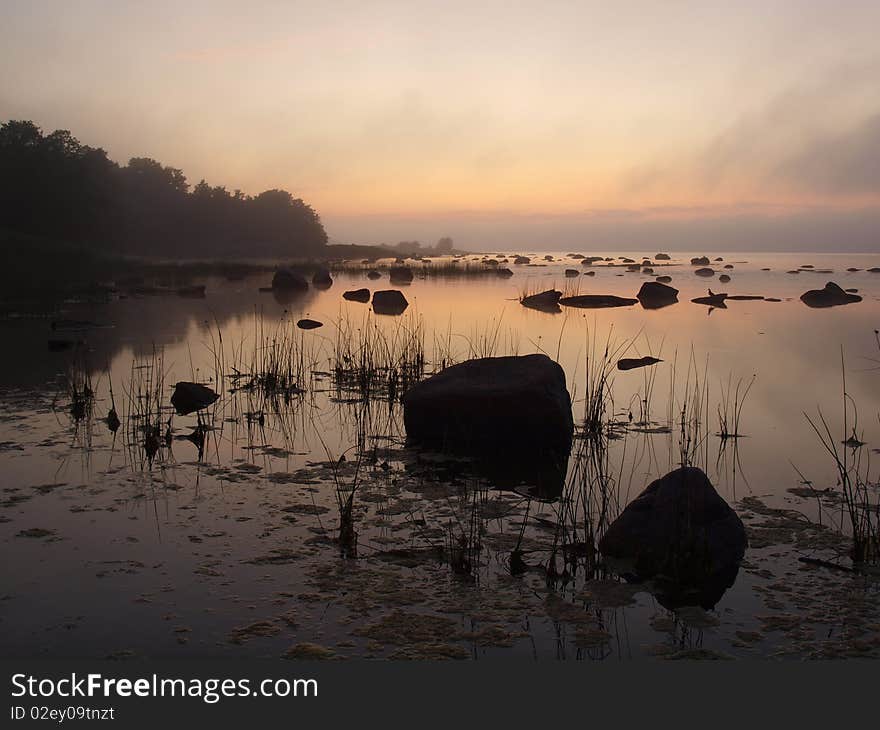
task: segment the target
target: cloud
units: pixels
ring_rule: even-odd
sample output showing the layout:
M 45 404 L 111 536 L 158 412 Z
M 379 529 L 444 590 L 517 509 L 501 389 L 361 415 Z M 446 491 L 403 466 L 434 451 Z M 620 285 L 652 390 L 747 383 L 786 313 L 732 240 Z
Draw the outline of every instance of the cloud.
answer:
M 856 128 L 841 134 L 815 137 L 796 154 L 782 164 L 775 173 L 778 178 L 797 188 L 832 195 L 880 195 L 880 112 L 859 124 Z

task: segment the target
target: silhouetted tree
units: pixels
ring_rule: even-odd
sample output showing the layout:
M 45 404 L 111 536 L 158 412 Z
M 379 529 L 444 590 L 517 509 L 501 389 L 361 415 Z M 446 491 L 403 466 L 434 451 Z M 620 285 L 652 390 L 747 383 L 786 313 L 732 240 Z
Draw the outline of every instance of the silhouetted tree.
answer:
M 317 212 L 285 190 L 270 190 L 251 198 L 237 190 L 231 195 L 224 187 L 212 187 L 203 180 L 191 190 L 183 171 L 148 158 L 132 158 L 123 168 L 108 158 L 104 150 L 83 145 L 65 129 L 45 135 L 34 122 L 12 120 L 0 125 L 0 230 L 36 236 L 52 241 L 74 243 L 96 251 L 192 258 L 241 256 L 282 257 L 318 255 L 326 245 L 327 237 Z
M 450 237 L 441 237 L 435 246 L 435 253 L 441 254 L 446 253 L 451 253 L 454 247 L 453 243 L 453 239 Z

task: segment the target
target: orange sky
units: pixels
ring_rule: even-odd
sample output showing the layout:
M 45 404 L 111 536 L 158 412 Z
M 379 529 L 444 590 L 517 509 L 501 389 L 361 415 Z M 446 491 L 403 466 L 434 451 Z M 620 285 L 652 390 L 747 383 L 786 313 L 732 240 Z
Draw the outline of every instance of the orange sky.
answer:
M 834 2 L 516 2 L 249 2 L 138 3 L 89 1 L 73 4 L 32 0 L 6 1 L 0 30 L 0 118 L 31 118 L 46 129 L 68 128 L 84 142 L 105 147 L 115 160 L 144 154 L 183 169 L 193 184 L 200 179 L 253 193 L 284 186 L 316 207 L 335 239 L 373 241 L 398 234 L 397 220 L 419 221 L 411 237 L 457 234 L 480 244 L 468 221 L 511 215 L 591 217 L 593 211 L 629 211 L 642 218 L 661 208 L 676 217 L 774 211 L 875 209 L 880 201 L 880 57 L 876 40 L 880 3 L 864 1 Z

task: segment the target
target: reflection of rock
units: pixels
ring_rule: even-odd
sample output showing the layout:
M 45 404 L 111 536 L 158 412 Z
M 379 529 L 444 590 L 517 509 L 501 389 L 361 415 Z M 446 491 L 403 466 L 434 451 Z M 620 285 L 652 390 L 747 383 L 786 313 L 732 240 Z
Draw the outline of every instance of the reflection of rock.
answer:
M 705 473 L 695 467 L 684 467 L 676 470 L 653 482 L 631 502 L 609 527 L 598 546 L 604 556 L 624 562 L 637 578 L 645 580 L 660 575 L 680 591 L 690 587 L 698 588 L 716 582 L 725 584 L 743 556 L 748 543 L 743 522 L 715 490 Z
M 658 281 L 643 283 L 637 295 L 638 300 L 645 309 L 657 309 L 677 303 L 678 290 Z
M 570 398 L 562 368 L 544 354 L 475 359 L 452 366 L 410 388 L 403 396 L 404 420 L 407 436 L 413 442 L 458 452 L 508 456 L 513 453 L 541 454 L 551 452 L 567 455 L 570 449 L 573 430 Z
M 579 277 L 580 276 L 580 272 L 578 270 L 574 269 L 566 269 L 565 272 L 565 276 L 569 278 Z
M 333 281 L 329 270 L 323 267 L 317 269 L 312 276 L 312 283 L 316 288 L 323 289 L 329 288 L 332 285 Z
M 273 290 L 304 291 L 308 290 L 309 286 L 307 280 L 300 274 L 289 269 L 278 269 L 273 276 L 272 285 Z
M 373 310 L 376 314 L 387 315 L 398 315 L 403 313 L 408 306 L 408 302 L 402 292 L 398 290 L 381 290 L 373 293 L 372 304 Z
M 367 272 L 367 278 L 373 280 L 381 278 L 381 274 L 378 270 L 373 269 Z
M 366 288 L 362 288 L 360 289 L 347 291 L 342 294 L 343 298 L 350 301 L 354 301 L 364 303 L 370 302 L 370 290 Z
M 843 305 L 862 301 L 862 297 L 845 291 L 834 282 L 828 282 L 823 289 L 806 291 L 800 298 L 807 306 L 815 308 L 822 308 Z
M 301 319 L 297 321 L 297 327 L 304 330 L 310 330 L 319 328 L 323 326 L 323 323 L 315 320 L 306 318 L 307 319 Z
M 220 396 L 210 388 L 198 383 L 181 381 L 177 383 L 170 401 L 179 415 L 186 415 L 203 409 L 215 402 Z
M 497 275 L 503 278 L 508 278 L 514 276 L 513 271 L 505 267 L 501 267 L 496 270 Z
M 612 295 L 579 295 L 577 296 L 565 297 L 559 300 L 559 303 L 565 306 L 579 308 L 609 308 L 616 307 L 631 306 L 639 302 L 637 299 L 625 298 Z
M 523 297 L 521 300 L 521 304 L 526 307 L 542 311 L 556 313 L 561 311 L 558 305 L 563 292 L 556 290 L 546 290 L 546 291 Z

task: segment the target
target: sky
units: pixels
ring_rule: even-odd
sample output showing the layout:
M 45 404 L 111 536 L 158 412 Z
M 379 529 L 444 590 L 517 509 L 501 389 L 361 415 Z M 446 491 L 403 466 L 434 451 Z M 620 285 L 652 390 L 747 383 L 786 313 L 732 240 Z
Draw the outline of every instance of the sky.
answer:
M 117 162 L 144 155 L 183 169 L 192 185 L 201 180 L 254 194 L 269 188 L 286 188 L 318 210 L 333 243 L 376 243 L 418 239 L 427 245 L 448 234 L 461 248 L 556 249 L 578 247 L 629 249 L 880 250 L 880 3 L 875 0 L 604 1 L 478 2 L 399 0 L 306 3 L 290 0 L 171 2 L 0 0 L 0 119 L 31 119 L 46 130 L 68 129 L 86 144 L 103 147 Z

